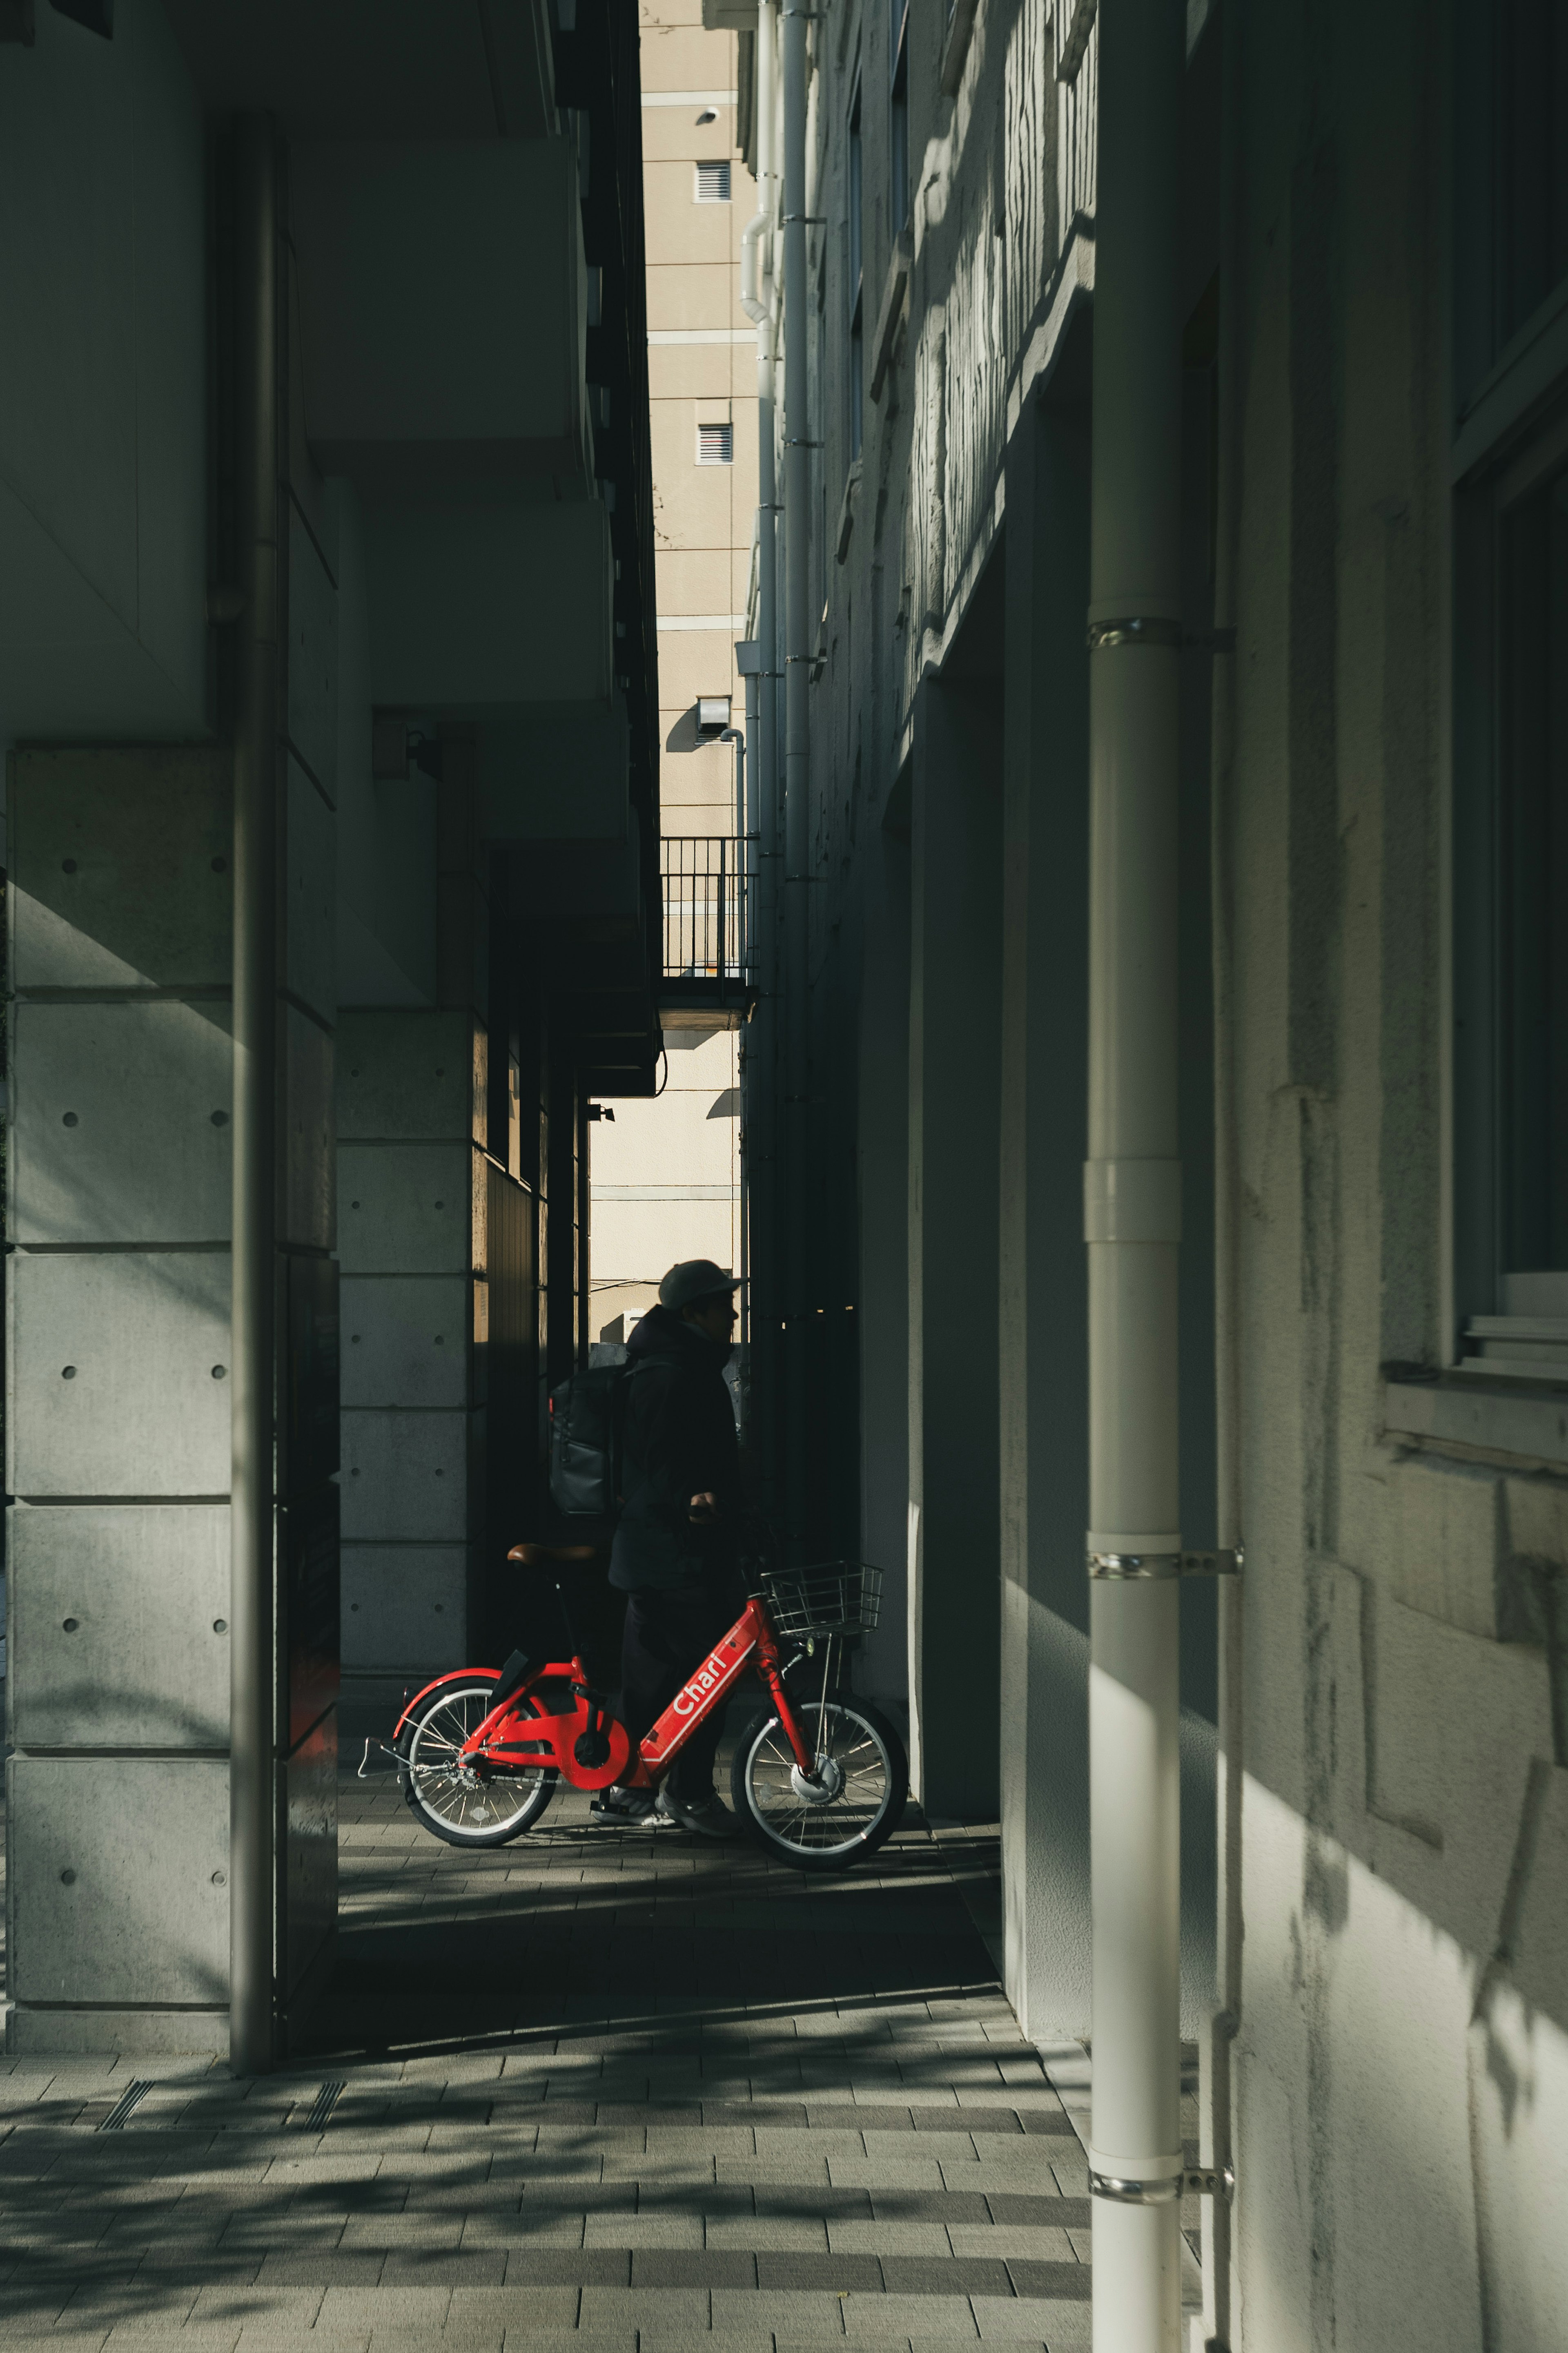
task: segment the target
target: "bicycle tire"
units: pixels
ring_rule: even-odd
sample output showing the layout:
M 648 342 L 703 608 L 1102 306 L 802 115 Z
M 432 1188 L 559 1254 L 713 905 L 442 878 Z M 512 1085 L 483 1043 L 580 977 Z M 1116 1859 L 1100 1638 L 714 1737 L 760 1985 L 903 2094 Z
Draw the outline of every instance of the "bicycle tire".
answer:
M 767 1707 L 749 1722 L 736 1745 L 731 1768 L 731 1798 L 736 1813 L 766 1851 L 804 1872 L 843 1872 L 876 1852 L 891 1833 L 901 1816 L 908 1793 L 908 1767 L 901 1743 L 892 1725 L 876 1707 L 847 1692 L 829 1694 L 825 1705 L 830 1722 L 826 1751 L 846 1776 L 843 1791 L 826 1801 L 806 1799 L 795 1788 L 790 1777 L 795 1761 L 775 1710 Z M 825 1750 L 816 1728 L 824 1703 L 815 1699 L 795 1704 L 796 1717 L 820 1759 Z
M 559 1777 L 554 1768 L 493 1774 L 467 1782 L 440 1761 L 443 1749 L 449 1757 L 495 1704 L 493 1681 L 440 1684 L 419 1702 L 397 1737 L 404 1796 L 424 1828 L 447 1843 L 468 1848 L 492 1848 L 509 1843 L 535 1825 L 549 1806 Z M 539 1715 L 538 1706 L 531 1701 L 519 1704 L 522 1713 Z M 504 1798 L 516 1791 L 520 1802 L 508 1811 Z M 421 1750 L 426 1744 L 433 1752 L 427 1763 L 422 1759 Z

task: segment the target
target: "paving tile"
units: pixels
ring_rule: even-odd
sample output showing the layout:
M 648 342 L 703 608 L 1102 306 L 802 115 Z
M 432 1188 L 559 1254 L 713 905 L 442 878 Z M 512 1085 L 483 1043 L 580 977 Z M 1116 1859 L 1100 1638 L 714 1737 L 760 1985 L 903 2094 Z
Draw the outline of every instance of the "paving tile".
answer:
M 715 2289 L 712 2299 L 712 2323 L 715 2338 L 757 2329 L 760 2306 L 779 2339 L 795 2339 L 819 2344 L 823 2338 L 843 2337 L 845 2300 L 829 2293 L 773 2288 L 761 2297 L 757 2293 Z
M 1089 2298 L 1092 2274 L 1089 2265 L 1078 2263 L 1045 2262 L 1010 2258 L 1006 2264 L 1015 2295 L 1020 2298 L 1063 2299 Z
M 1019 2297 L 1009 2300 L 974 2298 L 973 2308 L 982 2339 L 1036 2345 L 1043 2342 L 1052 2353 L 1092 2353 L 1091 2309 L 1088 2302 Z
M 710 2216 L 706 2219 L 706 2243 L 709 2248 L 744 2248 L 758 2252 L 828 2252 L 830 2227 L 870 2227 L 866 2225 L 830 2226 L 824 2218 L 805 2216 L 779 2219 L 749 2214 L 744 2216 Z
M 968 2298 L 963 2295 L 851 2295 L 843 2301 L 845 2333 L 852 2339 L 910 2337 L 916 2332 L 973 2342 L 978 2333 Z
M 926 2255 L 947 2259 L 952 2252 L 948 2233 L 938 2222 L 879 2221 L 831 2221 L 827 2226 L 828 2243 L 835 2255 L 867 2253 L 880 2255 Z

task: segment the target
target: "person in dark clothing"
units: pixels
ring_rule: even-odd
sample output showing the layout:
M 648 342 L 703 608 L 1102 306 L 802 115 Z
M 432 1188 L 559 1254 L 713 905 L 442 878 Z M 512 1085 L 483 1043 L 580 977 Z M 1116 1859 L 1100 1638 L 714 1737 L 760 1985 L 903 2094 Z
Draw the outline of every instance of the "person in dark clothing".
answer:
M 610 1583 L 629 1594 L 623 1645 L 622 1708 L 635 1747 L 693 1671 L 745 1608 L 746 1588 L 736 1561 L 741 1468 L 734 1417 L 723 1370 L 732 1344 L 735 1281 L 710 1261 L 678 1263 L 662 1280 L 658 1304 L 639 1321 L 628 1345 L 629 1378 L 624 1439 L 625 1497 L 611 1551 Z M 722 1707 L 705 1719 L 680 1751 L 656 1803 L 660 1816 L 711 1838 L 734 1836 L 738 1825 L 713 1791 L 713 1766 L 722 1727 Z M 637 1819 L 650 1812 L 644 1792 L 608 1790 L 598 1810 L 609 1819 Z

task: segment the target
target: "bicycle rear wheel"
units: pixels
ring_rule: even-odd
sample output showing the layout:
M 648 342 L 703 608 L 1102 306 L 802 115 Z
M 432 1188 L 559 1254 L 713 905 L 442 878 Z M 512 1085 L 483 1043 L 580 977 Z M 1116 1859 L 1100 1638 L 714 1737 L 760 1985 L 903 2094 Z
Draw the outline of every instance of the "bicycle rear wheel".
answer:
M 731 1773 L 734 1810 L 767 1851 L 805 1872 L 844 1871 L 879 1849 L 899 1822 L 908 1793 L 908 1767 L 897 1732 L 878 1709 L 848 1693 L 796 1704 L 795 1713 L 816 1761 L 814 1778 L 802 1777 L 777 1713 L 770 1708 L 748 1725 L 738 1742 Z
M 495 1685 L 492 1680 L 443 1684 L 426 1697 L 403 1728 L 397 1745 L 405 1799 L 425 1828 L 447 1843 L 468 1847 L 496 1847 L 512 1841 L 538 1821 L 551 1800 L 558 1776 L 552 1767 L 515 1770 L 461 1768 L 457 1762 L 458 1751 L 493 1707 Z M 539 1714 L 532 1702 L 522 1702 L 519 1713 Z

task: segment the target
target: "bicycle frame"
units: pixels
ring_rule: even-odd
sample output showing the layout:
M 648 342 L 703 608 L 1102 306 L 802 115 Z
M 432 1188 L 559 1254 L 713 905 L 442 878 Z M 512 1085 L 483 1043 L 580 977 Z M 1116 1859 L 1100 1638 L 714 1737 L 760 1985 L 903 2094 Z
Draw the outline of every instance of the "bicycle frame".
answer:
M 744 1610 L 679 1690 L 643 1741 L 634 1766 L 627 1730 L 590 1691 L 582 1657 L 539 1664 L 485 1716 L 458 1751 L 458 1767 L 494 1766 L 557 1770 L 571 1786 L 595 1790 L 616 1782 L 634 1788 L 656 1788 L 695 1729 L 723 1702 L 745 1666 L 753 1659 L 802 1774 L 811 1777 L 816 1766 L 784 1684 L 778 1641 L 764 1600 L 752 1596 Z M 443 1683 L 499 1677 L 499 1669 L 454 1670 L 426 1685 L 405 1707 L 393 1737 L 396 1741 L 419 1702 Z M 595 1733 L 606 1741 L 608 1754 L 587 1766 L 575 1754 L 580 1742 Z

